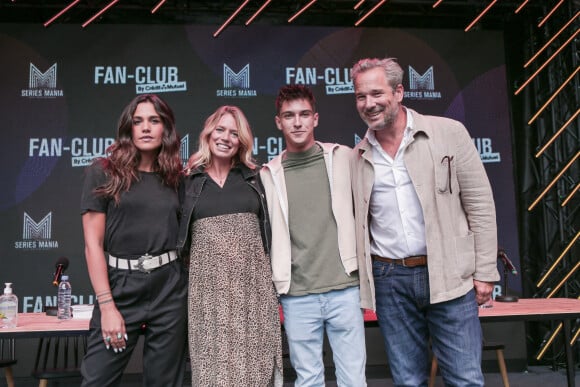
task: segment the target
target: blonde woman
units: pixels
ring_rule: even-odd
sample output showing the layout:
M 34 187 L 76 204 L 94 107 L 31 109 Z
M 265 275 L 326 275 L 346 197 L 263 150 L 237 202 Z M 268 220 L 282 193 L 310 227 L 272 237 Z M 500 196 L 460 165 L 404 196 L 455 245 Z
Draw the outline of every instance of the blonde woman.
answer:
M 189 284 L 188 307 L 189 341 L 193 386 L 282 386 L 282 374 L 280 324 L 277 297 L 273 286 L 270 262 L 268 257 L 270 236 L 268 215 L 258 171 L 252 160 L 252 133 L 246 118 L 241 110 L 234 106 L 222 106 L 208 117 L 199 138 L 199 150 L 189 158 L 181 198 L 182 218 L 179 235 L 178 246 L 182 252 L 189 253 Z

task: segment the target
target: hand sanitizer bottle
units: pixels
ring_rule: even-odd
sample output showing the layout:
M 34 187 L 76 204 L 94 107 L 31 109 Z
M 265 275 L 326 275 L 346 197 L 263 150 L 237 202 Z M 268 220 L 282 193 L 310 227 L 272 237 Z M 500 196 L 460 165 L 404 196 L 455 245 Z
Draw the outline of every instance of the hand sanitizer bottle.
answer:
M 0 295 L 0 328 L 13 328 L 17 326 L 18 310 L 18 298 L 13 294 L 12 283 L 5 283 L 5 287 L 3 295 Z

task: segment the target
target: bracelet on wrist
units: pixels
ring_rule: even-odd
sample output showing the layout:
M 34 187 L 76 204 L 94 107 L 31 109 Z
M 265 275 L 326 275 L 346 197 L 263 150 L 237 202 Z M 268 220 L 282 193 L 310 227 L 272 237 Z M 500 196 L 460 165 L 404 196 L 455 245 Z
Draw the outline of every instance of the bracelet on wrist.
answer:
M 96 295 L 97 298 L 101 297 L 108 294 L 111 294 L 111 291 L 106 291 L 104 292 L 103 292 L 99 294 Z

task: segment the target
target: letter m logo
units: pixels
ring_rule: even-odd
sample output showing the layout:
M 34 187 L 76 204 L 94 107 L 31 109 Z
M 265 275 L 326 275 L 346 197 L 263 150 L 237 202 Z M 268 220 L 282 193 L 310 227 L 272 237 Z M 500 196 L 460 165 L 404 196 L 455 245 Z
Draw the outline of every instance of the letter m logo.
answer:
M 51 226 L 52 214 L 50 211 L 39 223 L 35 222 L 25 211 L 23 222 L 23 240 L 32 239 L 43 239 L 47 240 L 51 238 Z
M 409 65 L 409 86 L 410 90 L 435 90 L 434 84 L 433 65 L 422 75 L 417 72 Z
M 250 81 L 249 64 L 245 66 L 236 74 L 228 65 L 224 64 L 223 71 L 223 84 L 224 88 L 236 88 L 249 89 L 250 85 Z
M 46 87 L 47 88 L 56 88 L 57 70 L 57 63 L 53 64 L 44 74 L 34 65 L 30 62 L 29 79 L 29 87 L 32 88 Z

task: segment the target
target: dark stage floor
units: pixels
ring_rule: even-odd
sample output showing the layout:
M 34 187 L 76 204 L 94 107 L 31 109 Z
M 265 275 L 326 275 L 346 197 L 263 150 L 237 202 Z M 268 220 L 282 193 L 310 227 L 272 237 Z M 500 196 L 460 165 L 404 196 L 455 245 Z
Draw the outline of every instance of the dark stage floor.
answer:
M 529 367 L 527 372 L 517 373 L 513 372 L 508 375 L 511 387 L 563 387 L 567 386 L 565 370 L 561 369 L 553 372 L 550 368 L 542 366 Z M 384 375 L 386 371 L 378 369 L 367 369 L 368 387 L 388 387 L 393 386 L 392 381 L 389 377 Z M 141 374 L 126 374 L 122 384 L 123 387 L 137 387 L 141 386 Z M 485 378 L 486 386 L 491 387 L 501 387 L 503 384 L 499 373 L 486 373 Z M 80 384 L 78 379 L 68 379 L 70 380 L 53 381 L 49 381 L 48 386 L 59 387 L 75 387 Z M 38 386 L 38 381 L 32 378 L 16 378 L 15 383 L 16 387 L 34 387 Z M 336 383 L 332 381 L 333 377 L 331 374 L 327 376 L 327 387 L 335 387 Z M 580 387 L 580 373 L 577 369 L 575 380 L 576 387 Z M 443 386 L 442 378 L 439 375 L 437 378 L 436 387 Z M 3 373 L 0 373 L 1 377 L 0 386 L 4 387 L 6 384 Z M 288 380 L 283 387 L 289 387 L 293 386 L 292 380 Z M 183 386 L 190 386 L 191 382 L 187 381 Z

